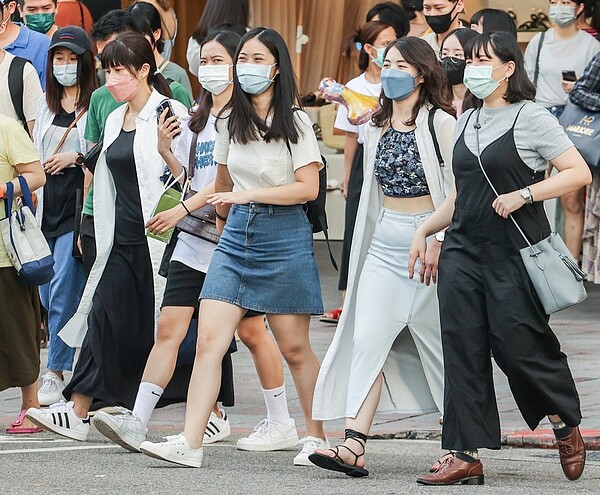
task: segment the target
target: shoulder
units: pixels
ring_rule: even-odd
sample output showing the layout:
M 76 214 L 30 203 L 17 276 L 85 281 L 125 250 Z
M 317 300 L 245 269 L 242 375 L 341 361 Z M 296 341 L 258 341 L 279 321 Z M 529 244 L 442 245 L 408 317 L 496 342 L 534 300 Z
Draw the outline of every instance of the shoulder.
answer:
M 299 124 L 303 126 L 310 126 L 312 129 L 312 121 L 311 121 L 309 116 L 308 115 L 304 110 L 300 109 L 294 109 L 293 113 L 294 117 L 294 120 Z
M 21 124 L 16 120 L 0 113 L 0 130 L 3 134 L 10 135 L 17 129 L 22 129 Z M 6 140 L 9 141 L 11 140 Z
M 29 44 L 34 46 L 31 48 L 37 48 L 42 47 L 47 49 L 50 45 L 50 38 L 44 34 L 34 31 L 30 29 L 25 26 L 21 26 L 21 30 L 27 29 L 29 38 Z
M 367 81 L 365 76 L 362 72 L 360 75 L 348 81 L 345 86 L 353 90 L 357 90 L 363 87 L 367 84 Z

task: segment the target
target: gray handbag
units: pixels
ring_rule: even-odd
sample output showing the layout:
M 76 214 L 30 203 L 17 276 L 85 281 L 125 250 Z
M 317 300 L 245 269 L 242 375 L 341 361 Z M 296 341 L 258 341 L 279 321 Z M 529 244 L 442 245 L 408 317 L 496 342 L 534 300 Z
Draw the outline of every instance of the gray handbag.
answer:
M 546 238 L 532 245 L 512 215 L 508 215 L 528 245 L 520 250 L 520 254 L 531 281 L 542 304 L 545 311 L 548 315 L 583 301 L 587 296 L 583 283 L 587 275 L 579 267 L 559 234 L 553 232 Z M 479 165 L 485 177 L 497 198 L 499 195 L 484 169 L 481 159 L 479 136 L 479 110 L 476 125 L 477 157 Z

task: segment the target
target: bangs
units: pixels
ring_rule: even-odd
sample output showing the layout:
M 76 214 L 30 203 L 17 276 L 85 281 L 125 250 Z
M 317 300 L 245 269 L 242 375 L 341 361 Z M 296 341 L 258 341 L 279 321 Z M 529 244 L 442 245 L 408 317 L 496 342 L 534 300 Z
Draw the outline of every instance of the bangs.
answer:
M 104 69 L 120 67 L 124 67 L 131 71 L 132 70 L 138 70 L 142 67 L 136 67 L 136 62 L 139 58 L 127 45 L 118 38 L 107 44 L 102 52 L 101 57 L 102 68 Z
M 493 39 L 486 33 L 479 35 L 468 41 L 465 47 L 465 57 L 472 60 L 480 55 L 484 55 L 488 58 L 492 58 L 496 54 L 495 45 Z

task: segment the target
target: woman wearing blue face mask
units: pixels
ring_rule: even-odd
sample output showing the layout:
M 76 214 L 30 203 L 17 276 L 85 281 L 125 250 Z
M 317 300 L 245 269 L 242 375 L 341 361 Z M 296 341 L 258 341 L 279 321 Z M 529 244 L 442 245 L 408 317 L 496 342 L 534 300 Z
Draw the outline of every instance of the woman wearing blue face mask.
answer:
M 50 342 L 47 366 L 49 371 L 43 377 L 39 397 L 41 405 L 45 406 L 61 401 L 64 385 L 63 371 L 72 369 L 75 349 L 69 347 L 56 335 L 76 311 L 85 283 L 85 276 L 82 263 L 74 257 L 74 228 L 76 221 L 76 205 L 78 192 L 83 190 L 82 158 L 90 145 L 84 138 L 87 111 L 92 93 L 96 87 L 92 41 L 81 28 L 71 26 L 57 31 L 53 36 L 49 50 L 46 77 L 46 94 L 40 99 L 34 134 L 34 141 L 46 174 L 46 186 L 38 192 L 39 202 L 37 214 L 43 232 L 52 250 L 55 262 L 55 275 L 51 281 L 40 288 L 41 301 L 48 312 L 48 326 Z
M 346 138 L 344 148 L 344 178 L 342 184 L 342 191 L 346 200 L 344 234 L 338 288 L 344 296 L 346 290 L 348 275 L 348 263 L 356 214 L 363 180 L 362 166 L 364 135 L 364 125 L 354 125 L 348 121 L 348 111 L 346 107 L 339 105 L 334 127 L 346 133 Z M 377 21 L 370 21 L 363 25 L 355 34 L 348 38 L 346 50 L 347 54 L 358 48 L 360 52 L 359 57 L 359 67 L 362 72 L 359 76 L 349 81 L 346 85 L 349 89 L 368 96 L 377 97 L 381 92 L 381 82 L 380 78 L 385 48 L 396 39 L 396 32 L 393 25 Z M 321 321 L 332 323 L 337 323 L 341 313 L 341 307 L 324 313 Z
M 365 128 L 364 183 L 361 192 L 351 252 L 347 295 L 335 336 L 323 362 L 314 395 L 313 417 L 324 420 L 346 417 L 346 437 L 344 443 L 332 449 L 320 451 L 309 458 L 313 463 L 326 469 L 341 471 L 350 476 L 365 476 L 365 445 L 376 409 L 385 413 L 418 414 L 442 411 L 443 397 L 443 371 L 438 306 L 435 288 L 422 286 L 409 278 L 407 269 L 408 251 L 417 226 L 424 222 L 453 190 L 452 148 L 455 120 L 446 78 L 434 52 L 424 40 L 410 36 L 396 41 L 386 49 L 382 74 L 381 108 Z M 431 264 L 440 248 L 443 231 L 435 238 L 431 238 Z M 439 162 L 429 124 L 430 114 L 443 162 Z M 387 387 L 382 387 L 384 373 Z
M 508 216 L 512 214 L 533 245 L 551 234 L 542 201 L 573 191 L 589 183 L 591 176 L 587 166 L 554 117 L 541 106 L 530 101 L 536 92 L 526 75 L 520 50 L 514 37 L 504 31 L 479 35 L 466 45 L 465 53 L 470 63 L 465 70 L 464 85 L 484 103 L 477 110 L 468 110 L 460 117 L 453 157 L 456 190 L 417 231 L 411 249 L 409 268 L 412 276 L 416 259 L 429 259 L 431 247 L 426 244 L 426 237 L 449 226 L 439 261 L 439 297 L 445 369 L 443 447 L 454 452 L 437 471 L 420 477 L 417 482 L 430 485 L 464 484 L 483 484 L 483 467 L 477 456 L 479 448 L 500 449 L 500 427 L 492 377 L 491 356 L 506 375 L 519 410 L 532 431 L 548 415 L 557 440 L 563 471 L 568 479 L 575 480 L 582 474 L 585 460 L 585 448 L 577 426 L 581 419 L 579 398 L 568 364 L 528 275 L 519 252 L 526 244 Z M 548 161 L 560 171 L 557 175 L 543 180 Z M 482 170 L 501 196 L 496 196 Z M 420 280 L 427 282 L 429 265 Z
M 219 389 L 221 361 L 230 344 L 236 327 L 248 310 L 265 313 L 271 329 L 293 376 L 305 418 L 307 437 L 301 441 L 303 448 L 294 460 L 294 465 L 308 465 L 308 454 L 328 446 L 321 422 L 312 419 L 312 397 L 319 364 L 309 342 L 310 315 L 323 313 L 318 271 L 313 250 L 312 229 L 305 212 L 305 203 L 318 197 L 319 169 L 323 167 L 318 145 L 308 116 L 298 108 L 298 95 L 292 64 L 283 38 L 273 29 L 254 28 L 242 38 L 236 56 L 233 97 L 217 120 L 217 132 L 213 156 L 218 165 L 214 194 L 208 196 L 216 208 L 217 218 L 225 225 L 220 241 L 213 255 L 200 296 L 200 315 L 196 356 L 189 390 L 184 432 L 161 443 L 143 442 L 139 449 L 150 456 L 193 467 L 201 467 L 203 455 L 203 435 Z M 279 425 L 272 435 L 283 437 L 293 424 Z M 274 426 L 266 419 L 259 426 L 257 434 Z

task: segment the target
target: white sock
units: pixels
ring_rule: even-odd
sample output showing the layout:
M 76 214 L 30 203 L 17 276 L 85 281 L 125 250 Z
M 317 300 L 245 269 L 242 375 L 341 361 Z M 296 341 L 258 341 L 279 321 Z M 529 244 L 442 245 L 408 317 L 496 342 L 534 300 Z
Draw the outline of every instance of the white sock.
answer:
M 286 425 L 290 425 L 292 421 L 289 414 L 285 389 L 285 384 L 281 386 L 273 389 L 265 390 L 267 389 L 262 389 L 267 410 L 267 419 L 272 422 L 275 422 Z
M 134 406 L 133 412 L 141 421 L 144 427 L 148 427 L 150 418 L 164 390 L 160 386 L 147 382 L 142 382 L 139 387 Z

